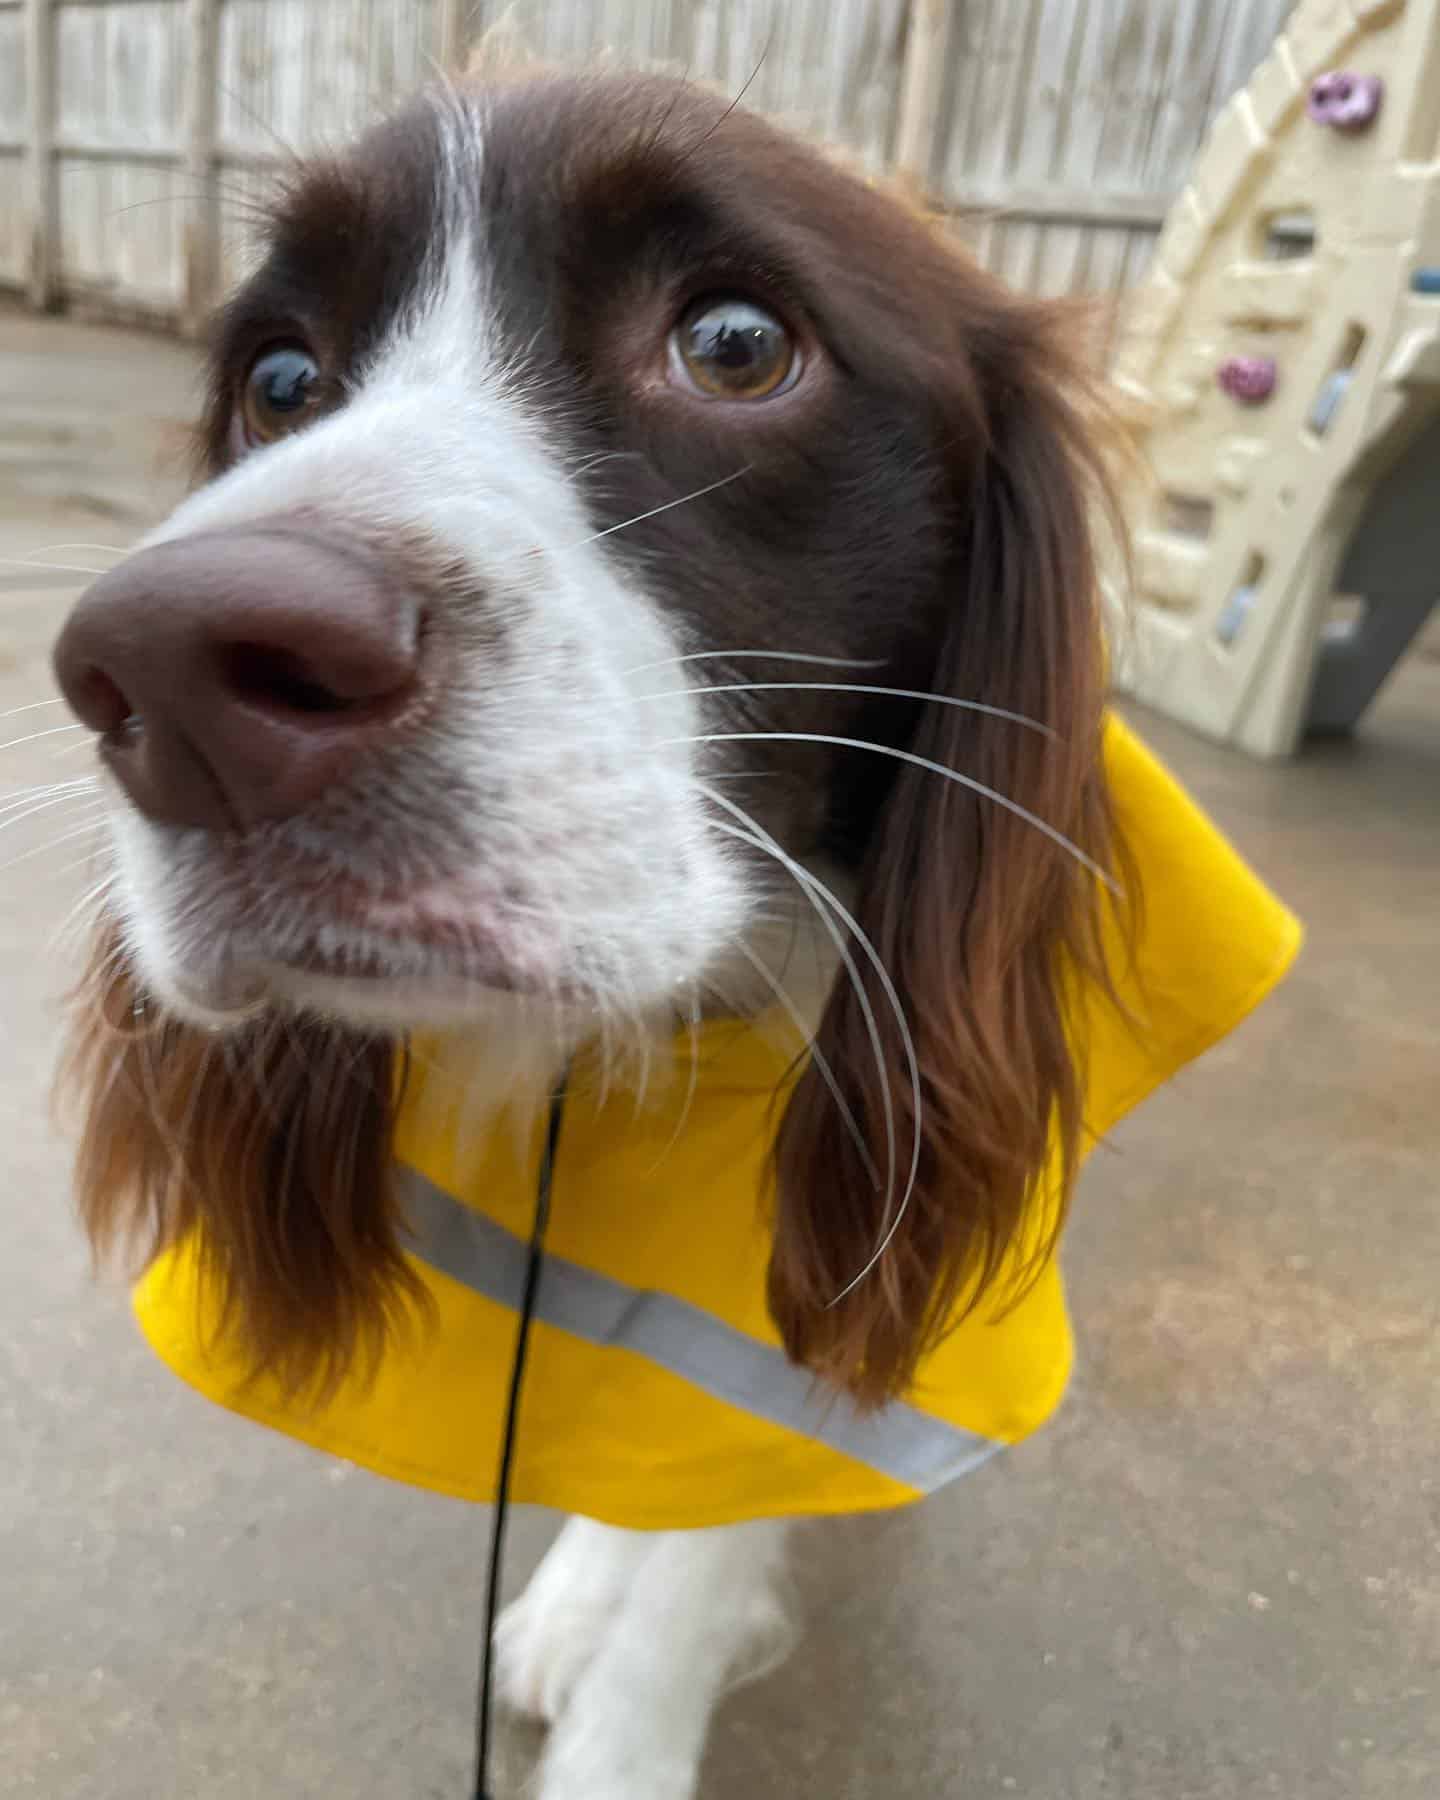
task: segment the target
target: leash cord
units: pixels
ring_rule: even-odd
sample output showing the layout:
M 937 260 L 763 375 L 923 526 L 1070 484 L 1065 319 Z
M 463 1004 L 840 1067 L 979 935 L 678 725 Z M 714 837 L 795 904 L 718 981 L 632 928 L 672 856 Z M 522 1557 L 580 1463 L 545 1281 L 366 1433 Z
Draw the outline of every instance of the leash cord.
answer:
M 510 1502 L 510 1489 L 524 1374 L 544 1257 L 555 1164 L 562 1125 L 568 1081 L 568 1070 L 551 1099 L 546 1137 L 538 1175 L 534 1215 L 513 1360 L 494 1507 L 477 1701 L 476 1766 L 473 1800 L 492 1800 L 490 1777 L 493 1713 L 494 1642 Z

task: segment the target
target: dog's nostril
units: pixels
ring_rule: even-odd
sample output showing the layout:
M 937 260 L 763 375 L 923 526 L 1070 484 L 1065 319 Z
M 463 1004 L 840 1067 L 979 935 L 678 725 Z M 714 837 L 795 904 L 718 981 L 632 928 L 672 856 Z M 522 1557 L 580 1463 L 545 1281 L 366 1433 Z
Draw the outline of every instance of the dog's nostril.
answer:
M 325 683 L 299 654 L 262 644 L 238 644 L 227 647 L 221 659 L 226 688 L 235 698 L 268 708 L 282 708 L 310 715 L 351 711 L 363 703 L 365 696 L 346 696 Z
M 138 712 L 130 712 L 120 723 L 104 733 L 103 738 L 106 745 L 114 749 L 121 749 L 137 742 L 143 735 L 145 727 L 143 718 Z
M 72 708 L 85 725 L 102 737 L 120 732 L 135 716 L 135 709 L 118 683 L 100 669 L 92 666 L 84 672 L 70 696 Z

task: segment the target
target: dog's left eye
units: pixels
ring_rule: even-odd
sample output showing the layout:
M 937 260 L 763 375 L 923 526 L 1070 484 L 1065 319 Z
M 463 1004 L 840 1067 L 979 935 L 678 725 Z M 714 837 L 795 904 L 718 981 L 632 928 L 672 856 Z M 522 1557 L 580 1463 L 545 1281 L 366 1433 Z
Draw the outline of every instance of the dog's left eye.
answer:
M 265 444 L 294 431 L 307 421 L 317 402 L 320 373 L 316 359 L 299 344 L 272 345 L 260 353 L 251 364 L 243 385 L 242 408 L 245 437 L 253 445 Z
M 708 295 L 692 303 L 671 333 L 670 346 L 672 369 L 683 384 L 708 397 L 736 400 L 764 400 L 785 391 L 799 377 L 800 357 L 791 332 L 771 311 L 740 295 Z

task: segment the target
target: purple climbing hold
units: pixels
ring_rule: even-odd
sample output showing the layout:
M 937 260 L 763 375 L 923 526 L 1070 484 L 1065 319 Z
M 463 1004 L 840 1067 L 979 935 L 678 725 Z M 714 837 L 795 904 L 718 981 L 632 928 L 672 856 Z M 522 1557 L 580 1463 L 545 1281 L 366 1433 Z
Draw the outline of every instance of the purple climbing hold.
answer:
M 1353 133 L 1365 130 L 1372 124 L 1380 110 L 1384 89 L 1383 80 L 1378 76 L 1358 74 L 1352 71 L 1336 70 L 1321 75 L 1312 83 L 1307 104 L 1307 113 L 1311 120 L 1342 132 Z
M 1266 356 L 1231 356 L 1221 364 L 1218 373 L 1218 381 L 1222 390 L 1236 400 L 1252 405 L 1264 403 L 1274 392 L 1278 377 L 1278 367 L 1274 358 Z

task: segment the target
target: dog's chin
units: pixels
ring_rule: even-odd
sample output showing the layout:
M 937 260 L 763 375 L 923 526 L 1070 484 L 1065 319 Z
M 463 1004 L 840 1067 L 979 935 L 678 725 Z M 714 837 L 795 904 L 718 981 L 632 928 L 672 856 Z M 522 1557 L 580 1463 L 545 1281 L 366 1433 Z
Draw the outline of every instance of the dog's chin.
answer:
M 578 1000 L 547 997 L 505 981 L 448 970 L 390 973 L 373 966 L 355 974 L 281 962 L 258 961 L 243 966 L 230 964 L 201 971 L 169 968 L 145 970 L 145 987 L 167 1011 L 195 1029 L 218 1034 L 240 1031 L 267 1017 L 303 1017 L 324 1020 L 341 1029 L 400 1036 L 414 1032 L 461 1032 L 484 1029 L 525 1014 L 572 1018 L 594 1010 Z
M 503 981 L 453 972 L 345 974 L 277 964 L 257 970 L 264 982 L 269 1009 L 320 1018 L 351 1029 L 389 1034 L 470 1032 L 492 1029 L 522 1014 L 568 1014 L 580 1009 L 572 1002 L 551 999 Z

